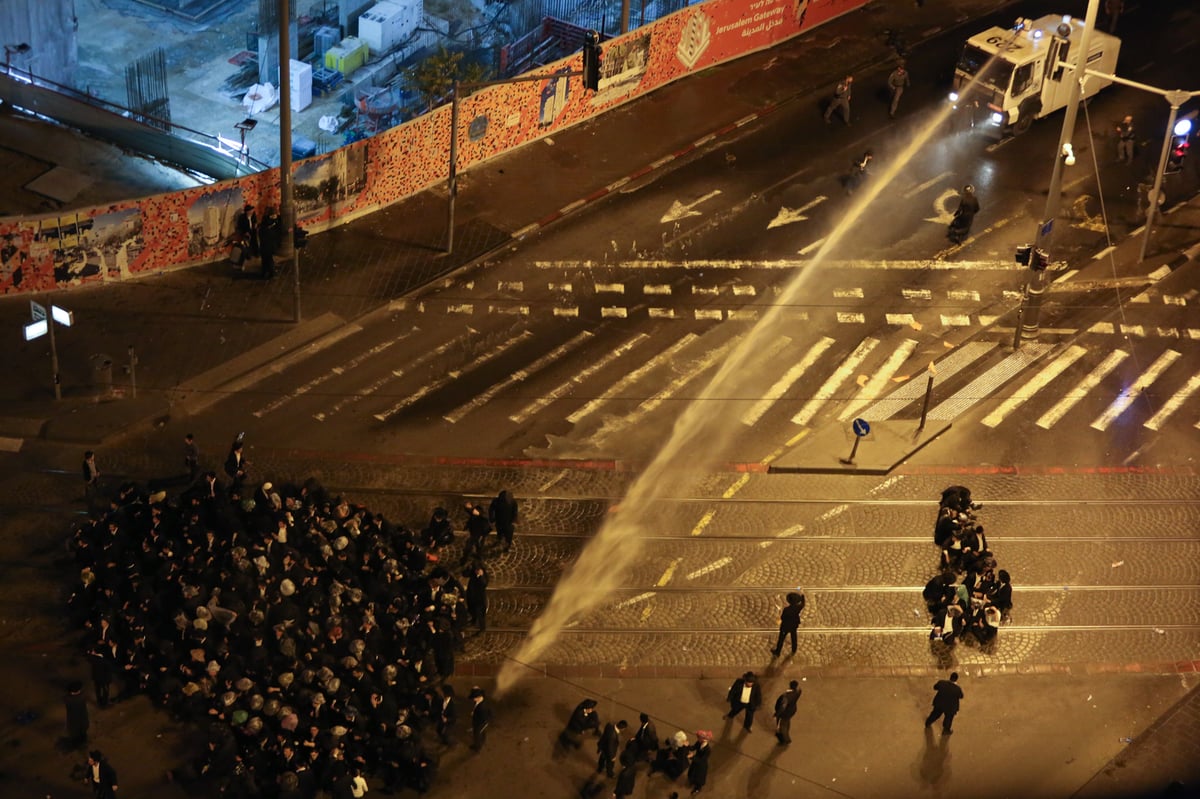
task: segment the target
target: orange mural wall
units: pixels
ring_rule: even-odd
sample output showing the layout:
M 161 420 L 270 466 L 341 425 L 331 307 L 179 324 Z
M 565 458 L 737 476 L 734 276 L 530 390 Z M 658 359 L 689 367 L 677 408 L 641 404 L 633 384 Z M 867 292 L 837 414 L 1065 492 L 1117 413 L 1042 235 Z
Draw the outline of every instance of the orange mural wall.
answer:
M 460 101 L 458 168 L 462 170 L 598 115 L 687 75 L 774 45 L 866 4 L 869 0 L 708 0 L 604 43 L 599 92 L 584 92 L 578 80 L 562 76 L 582 68 L 580 53 L 541 70 L 546 79 L 488 87 Z M 239 179 L 138 200 L 50 216 L 0 218 L 0 294 L 51 290 L 107 280 L 125 280 L 143 274 L 225 258 L 238 209 L 248 203 L 259 208 L 278 204 L 277 172 L 265 172 Z M 444 105 L 423 116 L 368 139 L 294 165 L 296 219 L 310 231 L 322 230 L 385 207 L 447 179 L 451 108 Z

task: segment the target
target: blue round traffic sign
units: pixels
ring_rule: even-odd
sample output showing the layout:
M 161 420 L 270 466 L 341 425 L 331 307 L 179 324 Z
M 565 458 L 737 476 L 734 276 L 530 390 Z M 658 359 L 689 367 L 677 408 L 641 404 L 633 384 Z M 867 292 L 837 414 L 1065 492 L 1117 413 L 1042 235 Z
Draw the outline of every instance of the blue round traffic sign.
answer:
M 857 437 L 863 437 L 870 433 L 870 424 L 865 420 L 857 417 L 852 424 L 852 430 Z

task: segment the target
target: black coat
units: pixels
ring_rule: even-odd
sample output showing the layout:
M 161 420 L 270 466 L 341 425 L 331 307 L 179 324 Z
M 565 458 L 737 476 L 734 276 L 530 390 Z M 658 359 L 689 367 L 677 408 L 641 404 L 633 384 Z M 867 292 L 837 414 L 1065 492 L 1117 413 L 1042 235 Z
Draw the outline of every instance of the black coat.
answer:
M 731 686 L 727 695 L 727 701 L 732 705 L 737 704 L 741 704 L 741 699 L 742 691 L 746 683 L 742 678 L 738 678 Z M 752 685 L 749 701 L 746 706 L 756 710 L 761 706 L 762 700 L 761 686 L 755 680 Z
M 620 733 L 617 728 L 615 723 L 607 723 L 597 743 L 597 752 L 611 759 L 615 759 L 619 751 L 620 745 Z
M 706 783 L 711 749 L 704 741 L 699 741 L 692 746 L 692 757 L 687 774 L 688 782 L 695 787 L 701 787 Z
M 947 680 L 940 680 L 934 685 L 935 695 L 933 701 L 933 707 L 944 712 L 957 712 L 964 695 L 962 689 L 954 682 Z
M 614 795 L 618 797 L 623 797 L 632 794 L 634 790 L 637 772 L 635 767 L 626 767 L 618 774 L 614 790 Z

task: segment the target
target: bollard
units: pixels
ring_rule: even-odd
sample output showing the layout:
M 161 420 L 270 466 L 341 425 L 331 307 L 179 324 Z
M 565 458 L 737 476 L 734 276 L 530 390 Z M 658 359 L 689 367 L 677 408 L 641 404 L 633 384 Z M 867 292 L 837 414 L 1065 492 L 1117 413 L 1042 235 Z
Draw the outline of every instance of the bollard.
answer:
M 934 381 L 934 375 L 929 373 L 927 381 L 927 386 L 923 402 L 920 421 L 917 431 L 918 433 L 923 431 L 925 426 L 933 387 Z
M 1014 331 L 1014 336 L 1012 348 L 1015 351 L 1020 349 L 1022 340 L 1021 331 L 1022 333 L 1022 321 L 1023 309 L 1017 309 L 1017 316 Z

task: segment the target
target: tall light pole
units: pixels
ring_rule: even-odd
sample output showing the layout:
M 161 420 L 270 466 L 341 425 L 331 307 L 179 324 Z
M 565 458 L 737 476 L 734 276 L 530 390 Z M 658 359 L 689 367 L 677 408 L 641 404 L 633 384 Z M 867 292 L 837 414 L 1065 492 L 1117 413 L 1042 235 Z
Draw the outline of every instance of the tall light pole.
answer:
M 297 256 L 293 241 L 295 222 L 292 169 L 291 93 L 290 88 L 290 10 L 291 0 L 278 0 L 280 131 L 280 219 L 282 234 L 277 256 L 289 264 L 293 277 L 293 322 L 301 322 L 300 289 L 300 280 Z
M 1182 91 L 1168 91 L 1163 94 L 1170 105 L 1170 111 L 1158 165 L 1156 170 L 1154 186 L 1148 198 L 1148 209 L 1144 232 L 1139 253 L 1139 263 L 1145 259 L 1147 248 L 1159 203 L 1159 199 L 1168 156 L 1175 136 L 1175 124 L 1180 106 L 1195 94 Z
M 1038 223 L 1033 246 L 1035 251 L 1041 249 L 1050 235 L 1061 205 L 1062 173 L 1069 152 L 1082 91 L 1082 82 L 1086 74 L 1090 40 L 1098 14 L 1099 0 L 1089 0 L 1084 25 L 1079 42 L 1075 44 L 1076 62 L 1071 74 L 1068 99 L 1052 172 L 1046 204 L 1042 218 Z M 1021 310 L 1022 326 L 1021 338 L 1034 339 L 1038 336 L 1042 303 L 1047 284 L 1046 269 L 1031 269 L 1026 286 L 1024 306 Z M 1070 35 L 1069 25 L 1065 23 L 1060 28 L 1063 39 Z M 1056 65 L 1047 65 L 1046 70 L 1053 70 Z

